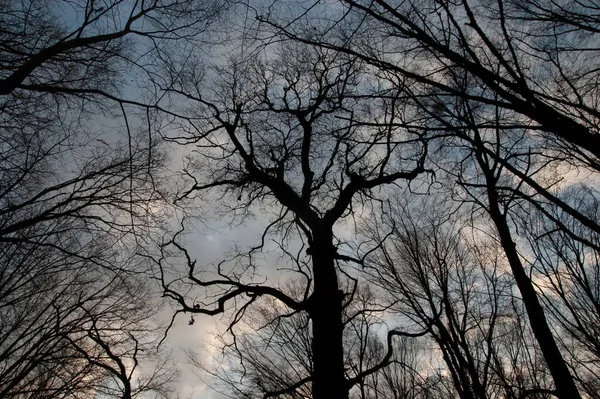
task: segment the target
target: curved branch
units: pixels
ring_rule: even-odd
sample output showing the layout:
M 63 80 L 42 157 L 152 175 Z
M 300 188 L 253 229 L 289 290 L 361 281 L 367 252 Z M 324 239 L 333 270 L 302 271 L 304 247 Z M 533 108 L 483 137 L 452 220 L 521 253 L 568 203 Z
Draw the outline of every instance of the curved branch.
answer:
M 393 355 L 393 351 L 392 340 L 394 336 L 402 336 L 406 337 L 415 338 L 423 336 L 430 332 L 432 326 L 435 319 L 432 319 L 427 327 L 424 331 L 416 333 L 412 333 L 404 332 L 396 330 L 390 330 L 387 335 L 387 352 L 381 361 L 376 365 L 358 374 L 354 377 L 347 380 L 348 388 L 350 388 L 361 381 L 366 377 L 376 372 L 385 367 L 391 363 L 391 359 Z
M 292 392 L 304 385 L 312 381 L 312 377 L 305 377 L 299 381 L 283 389 L 276 391 L 266 392 L 264 396 L 262 397 L 265 399 L 272 397 L 274 397 L 284 395 Z M 264 389 L 259 381 L 258 385 L 262 389 Z

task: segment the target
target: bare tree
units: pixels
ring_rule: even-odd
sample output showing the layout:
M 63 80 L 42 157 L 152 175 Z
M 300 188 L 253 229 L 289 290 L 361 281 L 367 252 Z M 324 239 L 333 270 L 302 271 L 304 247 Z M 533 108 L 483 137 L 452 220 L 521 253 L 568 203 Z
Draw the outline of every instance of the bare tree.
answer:
M 560 333 L 561 343 L 572 367 L 573 372 L 591 397 L 597 396 L 597 386 L 590 382 L 598 379 L 599 347 L 597 327 L 599 314 L 598 281 L 597 260 L 598 252 L 597 245 L 598 241 L 597 234 L 588 230 L 569 215 L 557 209 L 549 208 L 547 212 L 552 212 L 551 218 L 546 218 L 536 212 L 521 215 L 522 219 L 521 227 L 525 233 L 534 254 L 532 271 L 537 278 L 542 298 L 557 329 Z M 562 197 L 580 211 L 592 219 L 597 219 L 598 202 L 596 193 L 588 187 L 576 185 L 564 190 Z
M 594 178 L 598 172 L 596 6 L 591 2 L 547 1 L 406 1 L 396 5 L 382 0 L 367 2 L 345 0 L 336 8 L 319 1 L 293 6 L 277 1 L 264 9 L 251 9 L 267 32 L 257 49 L 245 47 L 226 67 L 205 69 L 193 59 L 165 64 L 165 86 L 174 102 L 185 104 L 187 120 L 181 124 L 182 134 L 171 139 L 181 144 L 195 145 L 184 172 L 190 187 L 179 196 L 180 204 L 195 198 L 219 202 L 218 211 L 238 222 L 258 210 L 269 217 L 259 245 L 223 261 L 209 271 L 192 259 L 178 236 L 164 243 L 164 257 L 157 259 L 165 293 L 181 305 L 180 311 L 210 315 L 228 313 L 232 317 L 229 331 L 236 341 L 234 329 L 266 295 L 279 303 L 271 318 L 297 318 L 312 329 L 312 367 L 293 367 L 295 374 L 270 366 L 273 385 L 253 385 L 244 395 L 305 395 L 308 383 L 314 397 L 324 397 L 326 385 L 345 398 L 353 385 L 364 391 L 366 381 L 393 363 L 392 338 L 396 335 L 432 334 L 449 368 L 450 378 L 437 378 L 442 388 L 451 383 L 461 397 L 485 397 L 497 395 L 578 398 L 582 389 L 592 392 L 586 358 L 571 343 L 595 345 L 580 321 L 595 317 L 593 283 L 578 285 L 585 293 L 581 306 L 556 279 L 567 281 L 589 276 L 592 263 L 565 258 L 548 237 L 570 240 L 568 245 L 584 255 L 597 252 L 598 217 L 555 189 L 564 173 L 586 173 Z M 430 260 L 428 269 L 415 261 L 397 277 L 414 310 L 415 292 L 402 278 L 412 273 L 421 288 L 438 279 L 437 295 L 424 298 L 432 313 L 423 312 L 409 325 L 388 335 L 387 351 L 375 364 L 353 375 L 346 370 L 350 354 L 344 352 L 344 339 L 349 330 L 342 315 L 355 298 L 348 263 L 366 266 L 365 256 L 350 257 L 347 242 L 333 232 L 351 225 L 362 211 L 370 212 L 403 181 L 427 194 L 433 188 L 420 176 L 430 167 L 437 186 L 472 212 L 472 225 L 485 224 L 487 234 L 497 240 L 519 293 L 513 295 L 512 310 L 519 323 L 500 323 L 496 275 L 488 280 L 486 307 L 470 296 L 472 270 L 487 270 L 460 258 L 451 269 L 439 259 L 417 251 L 418 261 Z M 292 263 L 290 274 L 300 274 L 306 283 L 300 295 L 291 295 L 272 280 L 265 284 L 258 258 L 272 238 Z M 406 259 L 425 233 L 411 231 L 397 257 Z M 464 320 L 478 310 L 486 314 L 475 340 Z M 544 233 L 534 232 L 523 223 L 525 211 L 546 226 Z M 168 267 L 172 256 L 182 256 L 189 270 L 182 274 Z M 501 332 L 525 337 L 510 349 L 494 331 Z M 551 278 L 554 293 L 543 292 L 535 278 Z M 391 258 L 377 265 L 376 273 L 399 266 Z M 597 190 L 592 189 L 583 197 L 592 204 Z M 561 320 L 557 303 L 570 309 Z M 299 240 L 300 250 L 290 255 L 293 240 Z M 249 359 L 259 355 L 246 346 Z
M 20 398 L 59 398 L 104 395 L 128 399 L 147 391 L 166 396 L 175 373 L 166 359 L 155 355 L 158 325 L 152 318 L 156 310 L 146 279 L 147 266 L 134 255 L 152 241 L 154 232 L 162 226 L 161 214 L 165 204 L 161 186 L 165 155 L 158 145 L 155 130 L 161 123 L 157 92 L 143 91 L 157 88 L 150 74 L 157 65 L 143 57 L 164 56 L 165 42 L 201 33 L 217 11 L 216 3 L 115 1 L 101 2 L 1 1 L 0 10 L 0 228 L 0 396 Z M 140 366 L 141 362 L 158 364 L 153 372 Z M 129 76 L 126 70 L 137 72 Z
M 143 384 L 135 386 L 133 374 L 142 358 L 151 358 L 150 346 L 155 338 L 151 318 L 153 312 L 143 278 L 145 267 L 132 256 L 144 242 L 135 239 L 161 226 L 150 210 L 163 201 L 154 188 L 157 168 L 163 164 L 159 150 L 132 142 L 131 152 L 101 148 L 109 145 L 83 146 L 67 143 L 77 138 L 73 132 L 55 140 L 52 129 L 22 135 L 23 145 L 7 136 L 4 142 L 12 147 L 3 154 L 0 229 L 0 307 L 2 332 L 0 338 L 0 389 L 3 397 L 72 397 L 105 389 L 112 396 L 129 398 L 146 389 Z M 61 162 L 67 162 L 75 171 L 61 170 Z
M 203 74 L 197 65 L 185 65 L 171 84 L 173 95 L 180 95 L 189 100 L 193 112 L 183 134 L 173 139 L 183 144 L 195 144 L 199 149 L 192 151 L 186 171 L 191 181 L 189 189 L 181 195 L 181 202 L 197 196 L 216 196 L 225 214 L 243 216 L 255 208 L 269 215 L 268 225 L 258 246 L 246 253 L 220 263 L 210 272 L 187 257 L 188 270 L 183 276 L 167 272 L 168 256 L 156 260 L 162 268 L 165 295 L 175 299 L 186 312 L 214 315 L 235 309 L 231 329 L 243 317 L 248 308 L 262 296 L 272 297 L 281 303 L 287 313 L 302 312 L 308 315 L 311 325 L 312 371 L 290 384 L 286 391 L 266 392 L 267 396 L 295 392 L 306 382 L 311 381 L 313 398 L 347 397 L 350 388 L 378 368 L 374 367 L 353 377 L 345 373 L 343 309 L 353 300 L 353 289 L 345 289 L 345 263 L 351 259 L 342 253 L 343 242 L 334 234 L 334 228 L 352 220 L 358 208 L 367 203 L 388 185 L 415 180 L 423 173 L 426 148 L 424 133 L 394 128 L 393 120 L 403 117 L 395 113 L 393 93 L 389 97 L 375 96 L 371 82 L 363 80 L 365 70 L 357 59 L 300 45 L 268 47 L 266 59 L 256 56 L 231 63 L 230 67 Z M 302 297 L 292 298 L 274 284 L 259 283 L 255 256 L 268 239 L 276 239 L 285 254 L 291 237 L 297 237 L 304 245 L 292 264 L 292 273 L 304 276 L 305 286 Z M 390 122 L 386 129 L 355 124 L 357 118 L 368 120 L 380 118 Z M 177 238 L 165 243 L 165 251 L 187 256 L 187 252 Z M 210 295 L 210 302 L 195 293 L 195 288 L 206 289 Z M 206 90 L 202 77 L 216 76 Z
M 341 0 L 339 12 L 328 13 L 328 18 L 318 18 L 325 5 L 317 1 L 291 15 L 298 18 L 290 23 L 289 15 L 278 14 L 277 1 L 268 13 L 258 13 L 258 17 L 288 37 L 354 55 L 379 69 L 398 73 L 405 77 L 407 83 L 432 88 L 450 97 L 462 96 L 461 91 L 443 77 L 449 74 L 456 74 L 469 79 L 474 89 L 468 92 L 467 99 L 483 104 L 493 104 L 507 111 L 516 113 L 534 122 L 530 129 L 549 133 L 552 141 L 569 154 L 597 166 L 597 113 L 594 100 L 597 87 L 593 78 L 596 74 L 597 5 L 590 1 L 548 0 L 515 1 L 505 0 L 495 2 L 469 1 L 453 2 L 434 0 L 422 2 L 410 1 L 401 4 L 380 0 L 374 2 Z
M 381 217 L 374 217 L 366 226 L 367 238 L 377 246 L 369 254 L 368 270 L 373 282 L 384 289 L 394 301 L 390 310 L 408 323 L 416 323 L 427 330 L 428 335 L 437 346 L 440 358 L 453 382 L 456 396 L 464 398 L 518 397 L 531 387 L 526 387 L 520 392 L 514 392 L 516 382 L 506 380 L 505 375 L 513 370 L 504 366 L 500 355 L 499 337 L 506 333 L 507 320 L 513 319 L 512 292 L 512 279 L 506 273 L 501 251 L 491 245 L 486 246 L 484 237 L 469 238 L 470 227 L 466 218 L 458 216 L 458 210 L 449 208 L 438 201 L 407 202 L 401 199 L 386 206 Z

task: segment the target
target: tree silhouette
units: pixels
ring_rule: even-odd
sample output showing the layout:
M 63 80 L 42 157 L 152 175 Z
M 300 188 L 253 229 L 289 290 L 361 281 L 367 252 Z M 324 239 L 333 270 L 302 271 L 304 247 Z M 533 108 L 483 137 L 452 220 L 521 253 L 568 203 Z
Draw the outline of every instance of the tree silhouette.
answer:
M 589 0 L 418 0 L 271 1 L 233 4 L 217 1 L 0 1 L 0 396 L 28 398 L 167 395 L 174 372 L 167 361 L 149 350 L 159 339 L 153 317 L 159 306 L 147 277 L 158 279 L 163 295 L 178 305 L 174 315 L 188 313 L 190 325 L 202 321 L 197 315 L 222 315 L 227 322 L 220 341 L 224 362 L 215 371 L 195 357 L 222 392 L 234 397 L 437 398 L 598 398 L 599 357 L 598 188 L 598 5 Z M 217 219 L 233 228 L 251 220 L 263 227 L 258 242 L 248 248 L 234 241 L 232 251 L 214 264 L 200 263 L 185 236 L 198 218 L 209 226 Z M 175 145 L 184 156 L 180 181 L 173 177 L 165 145 Z M 144 375 L 142 364 L 157 363 L 156 372 Z M 168 190 L 178 187 L 175 206 L 168 201 Z M 180 231 L 170 232 L 169 226 L 181 214 Z
M 498 2 L 463 1 L 459 2 L 435 1 L 394 3 L 381 0 L 366 2 L 349 0 L 340 2 L 340 8 L 326 13 L 321 2 L 314 2 L 291 15 L 280 12 L 275 3 L 268 13 L 257 12 L 258 19 L 270 28 L 273 34 L 359 59 L 374 69 L 375 74 L 396 77 L 395 88 L 403 93 L 407 103 L 420 107 L 423 117 L 407 121 L 404 126 L 416 129 L 434 129 L 447 138 L 442 146 L 456 153 L 446 152 L 455 163 L 439 158 L 436 164 L 456 179 L 455 193 L 466 188 L 466 200 L 477 204 L 493 222 L 526 308 L 531 327 L 553 377 L 557 396 L 565 398 L 580 397 L 575 380 L 559 346 L 536 285 L 530 275 L 528 262 L 523 260 L 523 252 L 531 249 L 519 244 L 519 218 L 515 211 L 526 203 L 548 223 L 586 246 L 586 250 L 596 251 L 594 242 L 583 237 L 598 230 L 597 218 L 583 212 L 553 187 L 561 181 L 553 171 L 558 170 L 597 174 L 598 144 L 596 109 L 597 75 L 595 3 L 589 2 L 552 1 Z M 557 216 L 563 212 L 572 217 L 575 224 L 566 223 Z M 587 201 L 595 202 L 596 188 L 587 192 Z M 460 160 L 455 159 L 457 148 L 463 148 Z
M 174 251 L 188 257 L 188 272 L 179 278 L 167 272 L 168 256 L 157 260 L 163 271 L 164 294 L 180 302 L 180 311 L 213 315 L 223 313 L 232 302 L 237 310 L 231 325 L 232 329 L 253 303 L 263 296 L 275 298 L 283 307 L 281 315 L 300 313 L 308 315 L 311 327 L 311 369 L 283 390 L 271 391 L 267 385 L 263 386 L 265 395 L 292 394 L 310 381 L 313 397 L 347 397 L 349 389 L 378 368 L 374 367 L 353 377 L 346 372 L 343 339 L 347 327 L 342 315 L 354 298 L 353 284 L 343 282 L 352 277 L 344 275 L 348 259 L 341 251 L 342 243 L 333 230 L 353 218 L 357 208 L 368 202 L 386 185 L 413 181 L 425 172 L 423 163 L 426 153 L 426 136 L 401 129 L 369 127 L 367 121 L 382 117 L 392 124 L 399 117 L 392 106 L 396 99 L 392 93 L 389 97 L 372 96 L 369 87 L 361 87 L 364 70 L 359 60 L 299 45 L 282 46 L 276 48 L 276 57 L 232 65 L 230 69 L 221 69 L 210 96 L 203 93 L 198 71 L 192 66 L 178 73 L 179 79 L 171 83 L 173 93 L 185 96 L 194 106 L 194 114 L 183 135 L 172 140 L 193 144 L 203 149 L 192 153 L 186 172 L 192 184 L 181 196 L 182 201 L 209 191 L 222 200 L 224 212 L 231 214 L 248 212 L 253 207 L 262 208 L 270 217 L 262 242 L 254 249 L 218 264 L 210 273 L 199 268 L 176 238 L 165 244 L 165 252 Z M 293 236 L 301 240 L 303 254 L 291 255 L 293 272 L 303 278 L 306 283 L 299 296 L 291 296 L 275 285 L 256 283 L 254 254 L 264 247 L 267 237 L 275 237 L 285 254 L 292 250 L 286 241 Z M 195 298 L 180 284 L 207 289 L 211 296 L 211 302 Z
M 168 395 L 175 372 L 167 358 L 156 354 L 157 333 L 156 304 L 146 279 L 147 267 L 135 254 L 147 250 L 153 235 L 162 225 L 163 193 L 159 191 L 166 158 L 154 131 L 161 121 L 156 97 L 142 90 L 152 87 L 151 66 L 142 55 L 155 56 L 164 52 L 164 42 L 202 31 L 216 12 L 215 4 L 187 2 L 85 1 L 62 2 L 50 1 L 0 2 L 0 396 L 10 398 L 59 398 L 101 395 L 128 399 L 152 390 L 157 395 Z M 153 372 L 149 367 L 154 361 L 157 365 Z M 126 70 L 138 72 L 129 76 Z M 140 368 L 140 361 L 149 369 Z

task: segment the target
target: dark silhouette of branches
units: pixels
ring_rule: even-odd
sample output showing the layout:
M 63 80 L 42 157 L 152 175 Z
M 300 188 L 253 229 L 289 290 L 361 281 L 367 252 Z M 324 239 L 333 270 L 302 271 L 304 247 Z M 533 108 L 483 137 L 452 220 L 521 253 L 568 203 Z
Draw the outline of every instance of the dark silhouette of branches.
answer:
M 378 118 L 392 121 L 401 117 L 393 109 L 394 97 L 388 98 L 362 84 L 365 71 L 359 60 L 300 45 L 273 46 L 274 56 L 262 59 L 233 62 L 226 68 L 217 69 L 218 75 L 207 92 L 194 66 L 185 65 L 170 86 L 174 97 L 182 96 L 194 105 L 194 119 L 184 126 L 182 134 L 171 139 L 182 144 L 194 144 L 199 147 L 191 153 L 185 173 L 191 185 L 179 198 L 181 204 L 195 196 L 217 195 L 224 214 L 242 217 L 254 206 L 273 216 L 268 223 L 260 245 L 218 264 L 213 272 L 198 269 L 181 244 L 169 240 L 164 247 L 166 255 L 159 261 L 165 295 L 172 297 L 181 305 L 180 311 L 203 314 L 233 313 L 229 332 L 261 297 L 276 298 L 288 311 L 310 320 L 312 368 L 292 379 L 285 379 L 293 388 L 265 385 L 262 390 L 268 396 L 299 393 L 310 378 L 313 397 L 347 397 L 349 390 L 369 373 L 347 378 L 344 367 L 343 335 L 346 328 L 342 315 L 352 299 L 352 287 L 344 288 L 343 255 L 339 251 L 333 227 L 355 217 L 355 209 L 372 201 L 385 186 L 418 180 L 426 171 L 427 139 L 425 133 L 386 128 L 372 128 L 365 122 Z M 273 237 L 285 254 L 291 254 L 286 237 L 289 233 L 299 237 L 306 244 L 304 256 L 287 256 L 294 266 L 291 272 L 306 276 L 303 298 L 292 299 L 278 288 L 257 278 L 253 254 L 264 248 L 265 236 Z M 168 260 L 175 251 L 186 260 L 188 270 L 184 276 L 166 274 Z M 189 295 L 199 288 L 209 288 L 210 303 Z
M 148 268 L 135 254 L 148 251 L 155 233 L 163 227 L 166 208 L 163 170 L 167 160 L 155 133 L 166 115 L 174 116 L 159 105 L 160 96 L 153 75 L 160 66 L 148 59 L 166 55 L 168 41 L 190 39 L 203 32 L 219 11 L 217 2 L 73 1 L 1 1 L 0 10 L 0 396 L 10 398 L 63 398 L 101 395 L 128 399 L 149 391 L 166 397 L 176 373 L 166 358 L 156 356 L 157 322 L 153 317 L 158 308 L 145 278 Z M 157 366 L 153 371 L 148 368 L 153 361 Z

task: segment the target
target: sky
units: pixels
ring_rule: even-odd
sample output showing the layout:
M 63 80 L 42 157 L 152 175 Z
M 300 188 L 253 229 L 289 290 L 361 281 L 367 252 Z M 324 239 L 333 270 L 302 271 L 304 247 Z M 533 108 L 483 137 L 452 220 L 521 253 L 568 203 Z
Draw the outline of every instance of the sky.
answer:
M 222 318 L 199 315 L 194 316 L 196 322 L 189 326 L 189 315 L 179 314 L 162 345 L 164 350 L 173 352 L 174 359 L 180 371 L 180 378 L 177 384 L 179 399 L 204 399 L 217 397 L 202 380 L 201 372 L 189 364 L 186 352 L 192 351 L 208 365 L 215 361 L 212 357 L 217 357 L 215 334 L 224 329 Z M 255 245 L 264 226 L 259 215 L 256 219 L 245 221 L 243 225 L 231 228 L 226 221 L 200 217 L 198 223 L 192 223 L 184 239 L 187 248 L 200 265 L 208 265 L 223 258 L 232 248 L 234 244 L 244 247 Z M 99 138 L 103 144 L 115 149 L 126 141 L 124 116 L 117 107 L 111 115 L 95 115 L 93 120 L 88 121 L 88 126 Z M 75 30 L 81 22 L 82 14 L 70 2 L 54 2 L 56 18 L 69 32 Z M 171 161 L 170 170 L 175 174 L 182 169 L 184 155 L 190 149 L 171 143 L 165 144 Z M 134 100 L 142 100 L 144 96 L 136 78 L 130 79 L 126 76 L 125 85 L 118 87 L 123 98 Z M 159 316 L 167 323 L 173 314 L 173 304 L 167 304 Z M 127 6 L 132 3 L 125 2 L 121 11 L 124 17 L 128 14 Z M 135 125 L 136 119 L 133 113 L 127 117 L 130 124 Z M 217 51 L 217 56 L 231 52 L 231 48 Z M 222 35 L 226 24 L 221 23 L 217 35 Z M 134 107 L 126 107 L 126 112 L 134 112 Z M 175 131 L 170 129 L 161 133 L 168 135 Z M 124 73 L 129 74 L 136 72 L 131 70 Z M 234 47 L 236 42 L 229 42 Z M 141 371 L 145 370 L 142 363 Z M 172 222 L 177 223 L 176 217 Z
M 191 256 L 197 263 L 199 269 L 212 267 L 214 263 L 226 257 L 235 247 L 248 248 L 257 244 L 268 220 L 268 216 L 255 209 L 254 217 L 248 218 L 241 223 L 232 225 L 230 220 L 218 216 L 214 211 L 214 198 L 209 197 L 199 204 L 197 219 L 190 223 L 190 228 L 182 239 Z M 216 347 L 215 334 L 224 330 L 227 321 L 219 316 L 215 317 L 195 315 L 193 326 L 189 323 L 190 315 L 180 314 L 176 319 L 163 344 L 164 348 L 173 351 L 174 358 L 181 372 L 181 376 L 178 385 L 178 393 L 182 399 L 205 399 L 217 397 L 206 385 L 196 369 L 189 363 L 186 352 L 192 351 L 209 366 L 217 361 L 220 355 Z M 94 129 L 105 145 L 115 147 L 126 138 L 123 134 L 125 121 L 120 113 L 115 111 L 114 115 L 103 115 L 94 120 Z M 264 255 L 260 273 L 269 279 L 270 284 L 275 284 L 283 273 L 277 270 L 282 266 L 272 252 Z M 195 50 L 211 58 L 211 62 L 220 63 L 220 58 L 231 52 L 243 50 L 243 46 L 233 39 L 223 47 L 208 49 L 200 48 Z M 171 160 L 171 169 L 176 174 L 184 165 L 182 161 L 193 146 L 184 147 L 172 143 L 166 144 Z M 79 15 L 65 1 L 57 12 L 58 19 L 70 27 L 76 26 Z M 143 98 L 138 82 L 132 79 L 119 88 L 124 98 L 135 99 Z M 336 226 L 336 234 L 339 239 L 351 241 L 354 235 L 353 226 L 349 223 Z M 588 180 L 589 176 L 575 175 L 572 171 L 567 173 L 565 181 Z M 172 307 L 166 306 L 160 315 L 167 323 L 172 314 Z M 369 216 L 368 211 L 355 210 L 359 218 Z M 243 30 L 249 27 L 244 24 L 237 24 L 236 28 Z M 177 132 L 174 128 L 166 131 L 166 135 Z M 237 15 L 240 21 L 244 20 L 245 15 Z M 223 25 L 219 26 L 220 34 L 225 30 Z M 236 26 L 236 19 L 234 18 L 229 23 Z M 268 243 L 268 247 L 273 249 L 272 243 Z M 173 223 L 178 220 L 174 216 Z M 133 72 L 129 70 L 125 74 Z

